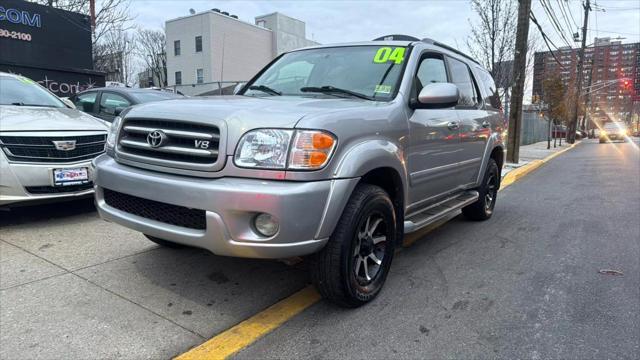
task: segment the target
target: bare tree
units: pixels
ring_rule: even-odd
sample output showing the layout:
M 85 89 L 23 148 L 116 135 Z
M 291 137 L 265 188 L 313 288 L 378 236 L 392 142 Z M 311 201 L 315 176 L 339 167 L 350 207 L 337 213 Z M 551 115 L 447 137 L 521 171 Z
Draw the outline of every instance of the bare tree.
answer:
M 505 69 L 498 71 L 497 65 L 513 58 L 513 52 L 515 47 L 517 12 L 517 2 L 512 0 L 472 0 L 471 4 L 479 19 L 477 22 L 470 22 L 471 28 L 471 33 L 467 40 L 467 45 L 472 56 L 482 63 L 485 67 L 491 71 L 492 75 L 501 88 L 508 88 L 504 83 L 509 83 L 510 73 L 509 69 Z
M 139 55 L 145 65 L 146 69 L 150 71 L 155 85 L 162 87 L 167 86 L 167 67 L 166 44 L 165 32 L 161 30 L 143 29 L 138 29 L 137 36 L 137 47 Z
M 137 44 L 135 35 L 122 29 L 114 29 L 105 35 L 101 41 L 94 50 L 94 68 L 107 73 L 107 80 L 121 82 L 131 87 L 136 81 L 137 60 L 136 55 Z
M 92 33 L 93 45 L 95 48 L 108 33 L 122 30 L 127 31 L 132 29 L 131 21 L 135 17 L 129 12 L 130 0 L 96 0 L 96 25 Z M 90 15 L 90 8 L 89 1 L 85 0 L 32 0 L 33 2 L 58 8 L 69 11 L 78 12 L 86 15 Z

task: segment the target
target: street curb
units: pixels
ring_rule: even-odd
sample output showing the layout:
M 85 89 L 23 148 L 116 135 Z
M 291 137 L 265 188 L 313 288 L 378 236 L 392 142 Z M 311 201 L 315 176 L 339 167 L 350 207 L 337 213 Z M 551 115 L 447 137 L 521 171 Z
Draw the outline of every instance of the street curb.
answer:
M 508 173 L 502 178 L 501 183 L 500 191 L 511 185 L 515 182 L 539 168 L 546 163 L 565 152 L 571 150 L 581 142 L 576 142 L 569 147 L 555 153 L 551 154 L 544 158 L 532 161 L 529 163 L 513 170 Z

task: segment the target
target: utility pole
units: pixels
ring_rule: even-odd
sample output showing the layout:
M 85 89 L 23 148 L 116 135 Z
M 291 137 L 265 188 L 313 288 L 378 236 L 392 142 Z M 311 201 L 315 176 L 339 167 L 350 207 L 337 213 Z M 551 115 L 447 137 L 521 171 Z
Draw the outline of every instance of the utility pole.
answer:
M 94 32 L 95 31 L 96 21 L 95 4 L 95 0 L 90 0 L 90 12 L 91 26 L 92 36 Z
M 579 105 L 581 103 L 580 98 L 582 90 L 583 71 L 586 42 L 588 19 L 589 12 L 591 11 L 590 0 L 586 0 L 584 6 L 584 20 L 582 30 L 581 49 L 580 47 L 577 69 L 576 83 L 577 83 L 575 103 L 571 121 L 569 125 L 566 141 L 571 144 L 575 142 L 575 138 L 578 119 Z
M 513 67 L 513 77 L 514 83 L 511 96 L 511 104 L 509 112 L 509 120 L 507 150 L 507 161 L 513 163 L 518 163 L 519 159 L 519 153 L 521 125 L 522 107 L 524 92 L 524 85 L 526 73 L 526 59 L 528 44 L 529 18 L 531 10 L 531 0 L 519 0 L 518 17 L 514 62 Z

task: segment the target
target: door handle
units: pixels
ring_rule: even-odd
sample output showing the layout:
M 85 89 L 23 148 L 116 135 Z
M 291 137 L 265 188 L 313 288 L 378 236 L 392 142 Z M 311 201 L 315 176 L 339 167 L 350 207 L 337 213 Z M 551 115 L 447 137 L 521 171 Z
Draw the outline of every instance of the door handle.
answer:
M 447 123 L 447 128 L 450 130 L 455 130 L 459 129 L 459 123 L 455 121 L 454 121 Z
M 490 122 L 485 120 L 482 124 L 482 127 L 484 128 L 488 128 L 492 125 L 491 124 Z

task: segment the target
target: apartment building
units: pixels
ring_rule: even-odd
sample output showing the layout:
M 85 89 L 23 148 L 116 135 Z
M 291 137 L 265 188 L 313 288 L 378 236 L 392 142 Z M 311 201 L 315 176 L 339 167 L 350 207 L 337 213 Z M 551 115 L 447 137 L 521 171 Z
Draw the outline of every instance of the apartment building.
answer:
M 609 121 L 629 121 L 636 120 L 640 112 L 640 43 L 632 43 L 624 44 L 620 41 L 613 41 L 609 38 L 596 38 L 594 44 L 586 48 L 583 76 L 583 101 L 588 101 L 591 118 L 601 123 Z M 534 99 L 541 97 L 543 93 L 543 80 L 558 76 L 568 88 L 576 88 L 577 65 L 579 53 L 579 49 L 566 47 L 553 52 L 536 52 L 534 58 L 534 70 L 533 95 Z
M 256 23 L 250 23 L 240 20 L 237 16 L 215 9 L 206 11 L 166 21 L 167 63 L 168 85 L 188 95 L 214 94 L 218 92 L 226 92 L 238 82 L 247 81 L 269 62 L 283 52 L 318 44 L 306 38 L 306 27 L 304 22 L 276 12 L 254 18 Z

